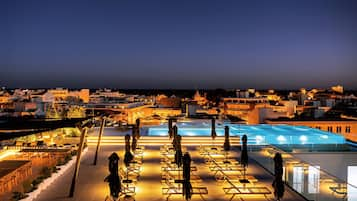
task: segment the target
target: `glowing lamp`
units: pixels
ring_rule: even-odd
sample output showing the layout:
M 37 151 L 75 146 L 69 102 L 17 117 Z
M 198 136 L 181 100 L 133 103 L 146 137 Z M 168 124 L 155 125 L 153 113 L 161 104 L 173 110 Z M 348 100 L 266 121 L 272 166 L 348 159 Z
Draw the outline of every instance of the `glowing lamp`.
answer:
M 281 142 L 285 142 L 286 140 L 287 139 L 283 136 L 281 135 L 280 134 L 277 138 L 278 141 Z
M 299 139 L 301 140 L 299 141 L 306 142 L 308 140 L 307 136 L 303 135 L 302 136 L 301 135 Z

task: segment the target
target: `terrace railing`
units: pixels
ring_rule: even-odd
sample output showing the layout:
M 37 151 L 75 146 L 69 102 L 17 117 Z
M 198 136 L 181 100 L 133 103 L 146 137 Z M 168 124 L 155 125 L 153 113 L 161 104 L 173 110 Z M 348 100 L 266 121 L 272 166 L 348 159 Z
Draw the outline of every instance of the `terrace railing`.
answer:
M 283 178 L 286 184 L 298 193 L 308 200 L 335 201 L 339 200 L 339 201 L 343 200 L 352 201 L 357 200 L 357 186 L 352 185 L 320 168 L 319 166 L 309 163 L 297 158 L 290 154 L 273 146 L 270 145 L 266 146 L 255 146 L 254 149 L 250 149 L 250 156 L 263 166 L 267 170 L 274 174 L 274 163 L 273 158 L 276 152 L 282 153 L 283 159 L 284 171 Z

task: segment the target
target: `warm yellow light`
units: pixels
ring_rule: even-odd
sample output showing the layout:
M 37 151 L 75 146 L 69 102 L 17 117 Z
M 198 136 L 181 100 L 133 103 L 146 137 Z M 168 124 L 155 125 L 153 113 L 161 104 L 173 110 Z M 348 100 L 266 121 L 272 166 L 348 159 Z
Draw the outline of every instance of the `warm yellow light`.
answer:
M 1 160 L 12 155 L 14 155 L 20 151 L 18 150 L 7 150 L 1 153 L 0 154 L 0 160 Z

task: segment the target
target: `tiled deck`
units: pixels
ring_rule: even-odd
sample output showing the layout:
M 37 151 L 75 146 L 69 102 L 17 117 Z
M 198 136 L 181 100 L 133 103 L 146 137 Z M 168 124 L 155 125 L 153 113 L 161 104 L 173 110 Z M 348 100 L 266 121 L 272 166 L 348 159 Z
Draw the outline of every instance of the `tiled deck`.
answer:
M 93 161 L 95 146 L 90 146 L 87 154 L 82 159 L 76 190 L 75 198 L 68 198 L 69 187 L 73 173 L 72 170 L 60 178 L 47 189 L 43 191 L 35 201 L 46 201 L 50 200 L 57 201 L 104 201 L 109 192 L 108 183 L 104 182 L 104 178 L 108 175 L 108 162 L 107 158 L 113 151 L 117 151 L 121 158 L 120 162 L 122 166 L 122 159 L 124 154 L 122 146 L 103 146 L 100 151 L 97 167 L 92 165 Z M 136 201 L 157 201 L 166 200 L 166 196 L 162 196 L 161 171 L 159 146 L 154 146 L 150 147 L 146 146 L 145 151 L 140 179 L 137 184 L 137 193 L 135 197 Z M 197 174 L 202 178 L 202 185 L 207 187 L 208 191 L 208 195 L 203 196 L 206 201 L 222 201 L 229 200 L 231 196 L 226 196 L 221 186 L 215 180 L 213 174 L 205 164 L 203 157 L 199 153 L 196 147 L 188 147 L 192 160 L 198 168 Z M 250 161 L 247 174 L 252 175 L 258 179 L 260 185 L 266 186 L 273 192 L 271 185 L 273 177 L 261 167 L 252 161 Z M 287 188 L 283 199 L 292 201 L 305 200 Z M 241 196 L 245 201 L 254 200 L 268 200 L 263 196 L 256 197 L 249 196 Z M 239 152 L 232 150 L 229 158 L 239 158 Z M 182 195 L 170 196 L 170 200 L 183 200 Z M 201 196 L 192 196 L 192 200 L 202 200 Z M 268 196 L 269 200 L 274 199 L 272 194 Z M 240 200 L 237 195 L 234 200 Z

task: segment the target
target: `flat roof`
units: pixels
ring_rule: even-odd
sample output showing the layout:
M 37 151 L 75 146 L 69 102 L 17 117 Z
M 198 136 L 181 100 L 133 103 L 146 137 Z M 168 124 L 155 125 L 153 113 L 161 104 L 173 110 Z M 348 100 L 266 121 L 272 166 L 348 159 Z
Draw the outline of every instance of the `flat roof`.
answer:
M 15 170 L 28 163 L 30 163 L 30 161 L 26 160 L 2 160 L 4 161 L 0 161 L 0 178 L 1 178 L 14 171 Z
M 54 148 L 49 149 L 43 148 L 44 149 L 39 149 L 33 148 L 35 149 L 27 148 L 26 149 L 22 149 L 21 152 L 67 152 L 71 150 L 69 149 L 52 149 Z
M 303 122 L 310 122 L 308 121 L 315 122 L 324 122 L 333 121 L 344 122 L 342 121 L 349 122 L 357 122 L 357 120 L 352 119 L 336 118 L 320 118 L 322 119 L 316 118 L 303 118 L 299 119 L 295 118 L 289 119 L 291 118 L 278 118 L 276 119 L 268 119 L 265 121 L 270 122 Z

